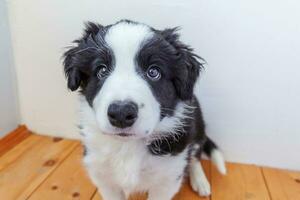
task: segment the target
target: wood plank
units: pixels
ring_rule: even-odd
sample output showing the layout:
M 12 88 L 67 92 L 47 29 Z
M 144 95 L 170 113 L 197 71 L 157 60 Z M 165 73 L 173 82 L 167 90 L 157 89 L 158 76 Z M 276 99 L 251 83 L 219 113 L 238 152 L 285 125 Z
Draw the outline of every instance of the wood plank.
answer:
M 87 175 L 87 174 L 82 164 L 82 159 L 83 151 L 81 146 L 78 146 L 58 168 L 37 188 L 29 199 L 30 200 L 51 200 L 55 199 L 59 200 L 60 199 L 64 200 L 73 199 L 91 199 L 95 192 L 96 188 L 91 182 Z
M 25 125 L 22 125 L 17 128 L 0 139 L 0 157 L 18 144 L 24 140 L 29 136 L 32 134 L 30 133 Z
M 147 200 L 147 194 L 145 193 L 140 193 L 131 195 L 130 196 L 128 199 L 129 200 Z M 93 196 L 92 200 L 103 200 L 102 196 L 101 195 L 98 191 L 96 191 Z
M 268 191 L 266 187 L 262 173 L 259 167 L 253 165 L 249 165 L 237 164 L 227 163 L 228 174 L 226 176 L 222 176 L 217 172 L 216 168 L 212 167 L 212 193 L 211 200 L 241 200 L 245 199 L 250 200 L 266 200 L 270 199 L 269 196 Z
M 209 197 L 201 197 L 196 193 L 193 191 L 189 183 L 189 182 L 188 178 L 184 183 L 177 195 L 172 199 L 175 200 L 209 200 Z M 201 162 L 204 169 L 208 179 L 210 180 L 210 162 L 205 160 Z M 145 200 L 147 199 L 147 195 L 145 194 L 135 194 L 130 197 L 129 200 Z M 97 192 L 94 196 L 92 200 L 103 200 L 100 194 Z
M 138 193 L 136 194 L 130 195 L 129 200 L 147 200 L 148 195 L 146 194 L 148 193 Z
M 57 167 L 71 152 L 78 144 L 78 142 L 63 140 L 55 140 L 52 138 L 40 136 L 35 136 L 34 138 L 39 137 L 43 138 L 36 143 L 32 147 L 28 149 L 11 164 L 6 165 L 8 166 L 3 166 L 0 172 L 0 195 L 1 199 L 10 200 L 22 199 L 26 199 Z M 1 157 L 1 162 L 5 163 L 9 163 L 5 159 L 11 160 L 11 155 L 6 154 Z M 31 137 L 26 140 L 31 140 Z M 23 145 L 22 143 L 17 146 Z
M 6 153 L 1 157 L 0 158 L 0 171 L 12 164 L 29 149 L 33 147 L 36 144 L 40 142 L 42 142 L 43 138 L 37 135 L 31 135 L 28 137 L 18 145 Z
M 270 195 L 273 200 L 299 200 L 300 198 L 300 172 L 296 172 L 287 170 L 282 170 L 270 168 L 263 168 L 264 178 L 265 176 L 266 183 L 268 187 Z
M 92 199 L 93 200 L 103 200 L 103 199 L 100 193 L 97 191 L 94 195 Z

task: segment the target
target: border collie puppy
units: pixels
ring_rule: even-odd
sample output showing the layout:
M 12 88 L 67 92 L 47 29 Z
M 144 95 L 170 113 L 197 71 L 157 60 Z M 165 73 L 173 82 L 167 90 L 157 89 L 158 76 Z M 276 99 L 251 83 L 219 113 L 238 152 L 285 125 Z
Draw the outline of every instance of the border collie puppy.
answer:
M 73 91 L 80 89 L 80 128 L 85 148 L 84 162 L 90 177 L 99 190 L 105 200 L 125 200 L 131 193 L 140 192 L 148 192 L 148 200 L 170 200 L 178 192 L 186 174 L 190 176 L 190 182 L 194 191 L 205 196 L 210 195 L 210 186 L 199 161 L 202 152 L 212 159 L 219 171 L 225 175 L 226 169 L 222 155 L 215 145 L 205 134 L 204 124 L 199 103 L 195 96 L 194 87 L 202 67 L 201 58 L 195 54 L 191 48 L 180 41 L 177 28 L 158 30 L 144 24 L 127 20 L 123 20 L 111 25 L 105 26 L 93 23 L 87 23 L 83 36 L 79 39 L 74 41 L 75 45 L 64 54 L 64 67 L 69 89 Z

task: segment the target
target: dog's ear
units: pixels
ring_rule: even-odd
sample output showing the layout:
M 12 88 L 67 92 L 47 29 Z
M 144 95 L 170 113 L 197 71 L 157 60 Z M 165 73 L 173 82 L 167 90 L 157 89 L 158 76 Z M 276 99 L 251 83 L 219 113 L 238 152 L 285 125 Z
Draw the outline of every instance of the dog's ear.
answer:
M 176 73 L 173 82 L 179 97 L 183 100 L 188 100 L 192 99 L 193 95 L 193 91 L 194 85 L 199 75 L 200 71 L 203 67 L 202 58 L 194 53 L 192 48 L 187 45 L 183 43 L 179 40 L 178 27 L 170 29 L 166 29 L 161 32 L 162 37 L 171 45 L 175 48 L 178 58 L 178 65 Z
M 77 67 L 75 61 L 76 63 L 75 54 L 76 52 L 78 47 L 73 47 L 64 53 L 64 71 L 67 79 L 67 83 L 68 87 L 71 91 L 74 91 L 78 89 L 81 84 L 82 78 L 82 72 L 80 72 L 80 70 L 78 66 Z
M 91 45 L 88 43 L 93 43 L 90 41 L 95 39 L 94 38 L 97 34 L 103 27 L 102 25 L 96 24 L 91 22 L 87 22 L 85 25 L 86 27 L 84 31 L 83 35 L 81 38 L 74 41 L 73 42 L 75 45 L 68 49 L 63 55 L 63 59 L 64 71 L 67 79 L 68 85 L 67 83 L 68 87 L 71 91 L 76 91 L 79 87 L 84 85 L 87 78 L 88 78 L 84 68 L 86 64 L 88 61 L 89 55 L 84 55 L 89 53 L 90 52 L 86 51 L 87 48 L 88 50 L 87 45 Z

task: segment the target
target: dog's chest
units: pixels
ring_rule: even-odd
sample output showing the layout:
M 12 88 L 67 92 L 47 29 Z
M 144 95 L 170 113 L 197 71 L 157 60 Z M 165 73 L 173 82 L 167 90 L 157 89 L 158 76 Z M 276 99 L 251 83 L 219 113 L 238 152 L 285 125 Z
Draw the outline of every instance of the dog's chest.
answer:
M 108 141 L 99 141 L 97 145 L 95 145 L 95 141 L 86 143 L 88 150 L 87 158 L 85 160 L 89 168 L 93 168 L 99 171 L 100 177 L 110 181 L 129 193 L 137 191 L 145 191 L 154 186 L 162 180 L 165 180 L 170 177 L 176 177 L 181 175 L 186 163 L 185 160 L 185 155 L 173 157 L 169 156 L 159 157 L 161 156 L 154 156 L 150 154 L 145 144 L 137 141 L 124 142 Z
M 120 186 L 129 190 L 133 190 L 143 182 L 141 179 L 143 179 L 148 176 L 149 173 L 154 170 L 151 166 L 144 162 L 149 162 L 149 157 L 150 155 L 145 147 L 142 143 L 134 141 L 130 141 L 125 143 L 112 140 L 104 140 L 100 141 L 96 141 L 86 143 L 88 150 L 87 157 L 86 161 L 88 162 L 89 168 L 94 168 L 98 169 L 101 177 L 105 177 L 115 184 Z
M 122 144 L 121 146 L 113 147 L 107 156 L 106 161 L 102 162 L 108 167 L 105 167 L 107 171 L 110 171 L 112 179 L 123 188 L 127 188 L 129 190 L 134 190 L 140 183 L 143 176 L 143 172 L 145 171 L 145 167 L 143 164 L 143 158 L 146 158 L 148 156 L 146 150 L 141 145 L 134 143 L 128 144 Z M 106 168 L 109 167 L 109 169 Z

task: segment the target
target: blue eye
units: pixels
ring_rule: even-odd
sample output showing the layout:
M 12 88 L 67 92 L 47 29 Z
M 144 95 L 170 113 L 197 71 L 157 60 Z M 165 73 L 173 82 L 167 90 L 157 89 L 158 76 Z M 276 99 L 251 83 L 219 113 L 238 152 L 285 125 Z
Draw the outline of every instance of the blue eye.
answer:
M 148 78 L 149 78 L 154 81 L 156 81 L 160 79 L 161 77 L 160 69 L 159 67 L 155 65 L 152 65 L 148 68 L 147 73 Z
M 98 79 L 101 79 L 107 76 L 109 72 L 108 68 L 105 64 L 101 64 L 96 68 L 98 69 L 97 74 Z

